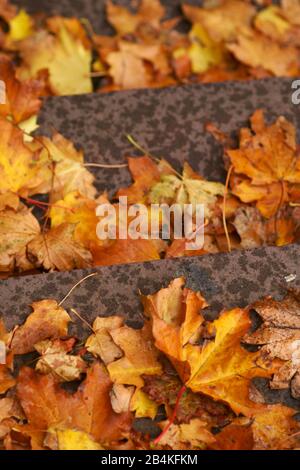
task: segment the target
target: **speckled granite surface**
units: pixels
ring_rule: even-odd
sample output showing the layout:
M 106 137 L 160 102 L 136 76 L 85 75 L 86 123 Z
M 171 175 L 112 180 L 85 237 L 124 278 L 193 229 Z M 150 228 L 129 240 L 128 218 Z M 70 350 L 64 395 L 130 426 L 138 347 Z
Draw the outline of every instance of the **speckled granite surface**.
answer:
M 220 180 L 224 179 L 222 148 L 211 135 L 204 131 L 204 124 L 211 120 L 224 131 L 236 134 L 242 125 L 248 124 L 249 116 L 258 108 L 264 108 L 269 119 L 273 119 L 282 113 L 298 126 L 298 139 L 300 143 L 300 107 L 292 104 L 291 79 L 274 79 L 260 81 L 238 82 L 230 82 L 219 84 L 196 85 L 156 90 L 148 90 L 126 91 L 108 94 L 95 94 L 70 97 L 48 98 L 45 102 L 40 119 L 41 133 L 47 132 L 51 134 L 54 127 L 84 149 L 87 160 L 91 162 L 113 163 L 124 162 L 125 155 L 138 154 L 126 138 L 126 134 L 131 134 L 140 144 L 154 155 L 164 157 L 179 168 L 185 160 L 189 161 L 195 169 L 201 172 L 205 177 Z M 128 170 L 94 170 L 99 190 L 109 189 L 113 192 L 122 186 L 130 183 Z
M 54 298 L 60 301 L 74 284 L 91 272 L 99 272 L 98 276 L 88 279 L 77 288 L 64 304 L 65 308 L 76 307 L 83 317 L 91 321 L 98 315 L 110 315 L 115 314 L 124 315 L 132 326 L 142 323 L 142 309 L 139 299 L 138 291 L 147 294 L 152 293 L 164 286 L 168 285 L 169 281 L 178 276 L 185 276 L 188 286 L 203 293 L 212 307 L 206 310 L 208 317 L 215 317 L 222 307 L 244 306 L 266 295 L 281 295 L 288 287 L 284 277 L 294 273 L 298 278 L 290 286 L 300 286 L 299 250 L 294 246 L 284 248 L 265 248 L 228 254 L 207 255 L 199 258 L 189 258 L 110 267 L 87 270 L 79 270 L 67 273 L 53 273 L 12 279 L 0 282 L 1 311 L 9 328 L 23 320 L 30 310 L 29 305 L 34 301 L 46 298 Z M 78 328 L 85 326 L 80 323 Z

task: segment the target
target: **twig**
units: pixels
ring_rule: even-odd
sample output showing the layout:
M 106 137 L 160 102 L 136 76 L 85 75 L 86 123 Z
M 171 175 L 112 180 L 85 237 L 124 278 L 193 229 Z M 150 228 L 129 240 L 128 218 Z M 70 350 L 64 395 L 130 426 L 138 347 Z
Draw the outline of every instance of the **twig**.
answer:
M 86 276 L 75 284 L 69 291 L 64 298 L 60 301 L 59 306 L 61 306 L 65 301 L 78 286 L 82 283 L 89 278 L 90 278 L 99 274 L 97 271 Z

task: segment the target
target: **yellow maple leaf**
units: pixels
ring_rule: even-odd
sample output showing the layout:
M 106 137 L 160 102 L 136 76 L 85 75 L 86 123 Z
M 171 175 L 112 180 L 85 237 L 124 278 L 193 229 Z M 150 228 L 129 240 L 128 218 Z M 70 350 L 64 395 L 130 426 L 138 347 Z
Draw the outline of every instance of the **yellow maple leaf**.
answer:
M 201 309 L 206 305 L 204 299 L 198 294 L 187 289 L 183 290 L 183 279 L 177 279 L 171 283 L 169 287 L 155 294 L 144 298 L 145 312 L 152 318 L 152 329 L 156 347 L 168 356 L 185 384 L 195 392 L 200 392 L 208 395 L 215 399 L 228 403 L 235 412 L 251 416 L 259 406 L 249 399 L 249 387 L 251 379 L 256 376 L 270 376 L 272 372 L 272 367 L 267 368 L 262 361 L 258 364 L 260 357 L 260 353 L 251 353 L 242 348 L 240 344 L 243 337 L 251 325 L 250 317 L 246 310 L 235 309 L 222 313 L 218 319 L 206 326 L 207 334 L 215 339 L 204 341 L 202 347 L 196 343 L 201 336 L 204 320 L 200 313 Z M 168 308 L 167 316 L 165 304 L 167 298 L 169 306 L 173 304 L 173 309 Z M 176 301 L 172 300 L 176 297 Z
M 63 25 L 54 37 L 45 31 L 39 31 L 22 42 L 20 46 L 20 52 L 23 62 L 19 72 L 22 78 L 34 77 L 40 70 L 49 69 L 49 79 L 52 92 L 57 95 L 68 95 L 86 93 L 92 92 L 92 82 L 90 76 L 90 72 L 92 57 L 91 51 L 84 46 L 80 40 L 75 38 Z

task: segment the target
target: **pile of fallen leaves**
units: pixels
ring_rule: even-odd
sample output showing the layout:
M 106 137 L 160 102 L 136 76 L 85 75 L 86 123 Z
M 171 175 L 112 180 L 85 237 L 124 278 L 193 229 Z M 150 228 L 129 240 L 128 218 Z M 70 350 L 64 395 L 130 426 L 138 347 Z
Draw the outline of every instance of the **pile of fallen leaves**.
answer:
M 46 82 L 46 93 L 56 95 L 88 93 L 94 90 L 108 91 L 135 88 L 171 86 L 180 83 L 221 81 L 231 79 L 245 79 L 275 76 L 297 76 L 300 72 L 300 5 L 298 0 L 282 0 L 280 6 L 270 5 L 264 8 L 256 8 L 250 0 L 228 0 L 206 1 L 202 8 L 186 4 L 182 6 L 183 16 L 193 24 L 188 33 L 179 32 L 177 26 L 182 18 L 165 19 L 165 9 L 159 0 L 141 0 L 138 10 L 133 12 L 108 0 L 106 9 L 108 22 L 115 28 L 116 35 L 106 36 L 96 34 L 87 20 L 55 16 L 50 18 L 44 14 L 30 15 L 23 9 L 19 10 L 6 0 L 0 0 L 0 57 L 5 57 L 15 65 L 18 79 L 34 78 Z
M 74 318 L 55 300 L 42 300 L 31 305 L 33 310 L 24 323 L 7 332 L 3 323 L 0 330 L 0 341 L 6 345 L 7 363 L 0 366 L 0 446 L 5 449 L 190 449 L 197 450 L 294 449 L 299 447 L 300 426 L 295 417 L 297 411 L 282 404 L 268 404 L 262 391 L 257 388 L 253 379 L 262 378 L 269 381 L 266 389 L 289 389 L 294 398 L 300 399 L 299 343 L 300 339 L 300 296 L 298 292 L 290 292 L 282 302 L 267 298 L 245 309 L 237 308 L 222 312 L 215 321 L 205 321 L 206 300 L 200 294 L 184 287 L 184 278 L 177 278 L 166 288 L 153 295 L 142 297 L 146 320 L 142 329 L 133 329 L 126 326 L 122 317 L 97 317 L 89 327 L 90 335 L 84 342 L 68 335 L 68 325 L 75 318 L 87 322 L 76 310 L 70 309 Z M 254 329 L 249 312 L 254 309 L 260 318 L 259 327 Z M 143 417 L 143 430 L 138 422 Z
M 93 163 L 86 164 L 82 151 L 76 149 L 72 143 L 57 133 L 51 138 L 41 136 L 33 137 L 32 132 L 36 127 L 36 115 L 40 107 L 41 82 L 37 80 L 18 81 L 11 64 L 5 59 L 0 62 L 0 72 L 6 79 L 7 103 L 0 106 L 0 272 L 5 277 L 15 273 L 57 270 L 61 271 L 100 265 L 108 265 L 146 261 L 183 256 L 192 256 L 269 245 L 281 246 L 298 241 L 300 214 L 300 157 L 294 126 L 283 117 L 279 117 L 275 123 L 269 125 L 265 123 L 262 111 L 256 111 L 251 119 L 251 129 L 241 129 L 239 149 L 232 149 L 228 143 L 229 139 L 211 124 L 207 128 L 223 142 L 225 150 L 225 166 L 229 172 L 226 184 L 206 180 L 192 170 L 186 162 L 181 175 L 164 160 L 148 156 L 128 159 L 128 165 L 134 181 L 133 185 L 119 190 L 110 202 L 106 193 L 98 195 L 94 183 L 94 176 L 88 169 Z M 155 204 L 193 204 L 203 204 L 205 208 L 205 237 L 203 249 L 195 251 L 186 251 L 186 239 L 175 239 L 172 229 L 168 240 L 162 239 L 162 233 L 157 240 L 141 238 L 115 239 L 100 240 L 97 236 L 97 225 L 101 219 L 96 214 L 96 208 L 102 204 L 112 205 L 118 212 L 120 208 L 119 196 L 127 196 L 129 205 L 144 203 L 151 221 L 156 221 L 161 233 L 162 219 L 160 209 L 154 210 Z

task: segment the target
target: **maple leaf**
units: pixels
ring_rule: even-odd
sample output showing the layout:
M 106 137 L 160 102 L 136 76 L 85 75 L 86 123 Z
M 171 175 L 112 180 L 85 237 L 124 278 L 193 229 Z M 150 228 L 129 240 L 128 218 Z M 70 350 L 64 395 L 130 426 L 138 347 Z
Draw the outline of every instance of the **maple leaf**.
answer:
M 51 139 L 47 138 L 42 138 L 43 148 L 43 153 L 49 158 L 50 157 L 54 165 L 54 169 L 48 177 L 45 177 L 41 185 L 36 192 L 50 192 L 50 198 L 52 203 L 63 198 L 71 192 L 78 191 L 81 195 L 91 199 L 95 198 L 96 190 L 93 185 L 94 177 L 84 166 L 84 156 L 82 151 L 76 149 L 73 143 L 65 138 L 60 134 L 56 132 Z
M 23 137 L 23 132 L 5 119 L 0 117 L 1 142 L 0 140 L 0 193 L 11 191 L 22 196 L 35 193 L 37 188 L 43 179 L 41 173 L 42 170 L 48 162 L 41 158 L 40 150 L 31 151 L 29 146 L 25 145 Z
M 43 266 L 44 269 L 51 270 L 67 271 L 78 268 L 81 269 L 92 266 L 92 256 L 90 252 L 74 240 L 74 235 L 75 225 L 64 223 L 46 232 L 39 235 L 27 244 L 27 258 L 37 267 Z
M 211 208 L 217 203 L 217 196 L 223 196 L 225 192 L 225 188 L 223 184 L 215 182 L 206 181 L 202 179 L 197 175 L 191 174 L 191 169 L 187 169 L 187 163 L 184 168 L 182 179 L 174 175 L 162 175 L 160 182 L 152 187 L 148 197 L 150 203 L 156 203 L 160 204 L 166 202 L 171 204 L 175 202 L 182 205 L 187 204 L 192 204 L 195 210 L 196 204 L 204 204 L 205 216 L 208 217 L 211 215 Z
M 257 110 L 251 118 L 251 129 L 242 129 L 240 136 L 240 148 L 236 150 L 228 150 L 227 153 L 233 166 L 235 174 L 245 176 L 241 181 L 233 179 L 232 192 L 240 198 L 244 203 L 256 202 L 256 206 L 264 217 L 270 218 L 276 214 L 285 202 L 289 200 L 288 192 L 292 190 L 292 185 L 300 182 L 300 162 L 297 152 L 295 127 L 283 117 L 279 117 L 274 124 L 267 126 L 264 121 L 263 111 Z
M 22 207 L 17 212 L 14 210 L 8 209 L 0 211 L 0 271 L 11 272 L 16 268 L 21 271 L 30 269 L 33 267 L 26 257 L 26 247 L 30 241 L 40 234 L 40 227 L 38 222 L 29 209 Z
M 255 14 L 255 8 L 248 3 L 241 0 L 225 0 L 218 6 L 211 8 L 201 8 L 186 4 L 183 5 L 183 11 L 186 17 L 193 23 L 199 23 L 206 29 L 212 39 L 213 38 L 219 42 L 233 39 L 242 25 L 246 26 L 250 26 L 252 20 Z
M 69 354 L 70 345 L 69 342 L 65 342 L 60 340 L 43 340 L 33 346 L 41 356 L 36 365 L 36 370 L 42 374 L 52 374 L 55 379 L 60 382 L 66 382 L 80 379 L 81 374 L 85 372 L 87 368 L 87 365 L 81 357 Z M 71 348 L 75 341 L 71 340 Z
M 276 301 L 269 297 L 253 304 L 253 309 L 256 311 L 263 321 L 260 327 L 254 332 L 245 336 L 244 341 L 249 344 L 262 345 L 261 352 L 272 358 L 278 358 L 284 361 L 283 365 L 276 372 L 270 384 L 271 388 L 278 389 L 283 389 L 291 387 L 291 393 L 296 398 L 300 398 L 300 382 L 299 384 L 300 372 L 299 360 L 300 358 L 300 304 L 298 294 L 291 291 L 282 301 Z
M 270 361 L 268 365 L 263 363 L 260 353 L 249 353 L 239 344 L 251 325 L 250 317 L 246 310 L 238 309 L 223 312 L 219 318 L 207 326 L 207 333 L 215 338 L 205 342 L 201 346 L 194 343 L 201 338 L 201 327 L 203 327 L 204 319 L 199 313 L 201 309 L 205 307 L 205 301 L 200 295 L 187 289 L 183 292 L 184 279 L 177 279 L 167 288 L 152 296 L 148 296 L 144 299 L 145 311 L 151 318 L 153 324 L 152 329 L 156 347 L 168 357 L 178 372 L 184 383 L 195 392 L 200 392 L 229 404 L 236 413 L 241 413 L 250 416 L 255 412 L 257 405 L 250 400 L 248 395 L 250 382 L 253 377 L 264 376 L 270 376 L 273 372 Z M 171 303 L 173 309 L 165 306 Z
M 227 44 L 227 49 L 241 62 L 253 68 L 261 68 L 277 76 L 293 76 L 298 74 L 300 65 L 297 48 L 290 46 L 282 46 L 276 43 L 266 36 L 249 29 L 243 29 L 236 37 L 235 41 Z
M 52 93 L 58 95 L 68 95 L 92 92 L 92 84 L 90 76 L 90 70 L 92 59 L 91 51 L 86 48 L 79 39 L 75 38 L 68 30 L 65 26 L 61 26 L 56 35 L 49 34 L 46 30 L 41 30 L 37 32 L 21 42 L 19 46 L 22 64 L 19 70 L 19 76 L 26 78 L 34 77 L 39 72 L 45 69 L 49 71 L 49 81 Z
M 154 28 L 158 28 L 162 19 L 165 14 L 165 10 L 159 0 L 141 0 L 141 1 L 137 14 L 132 13 L 125 7 L 115 5 L 111 0 L 108 0 L 106 8 L 107 14 L 107 18 L 110 23 L 116 30 L 120 34 L 134 33 L 138 27 L 144 23 L 150 25 Z
M 117 197 L 126 196 L 128 197 L 128 203 L 133 204 L 143 202 L 146 195 L 153 185 L 160 180 L 160 172 L 158 167 L 149 156 L 146 156 L 138 158 L 128 158 L 128 164 L 134 183 L 131 187 L 118 190 Z
M 29 423 L 38 429 L 46 429 L 55 428 L 81 431 L 91 436 L 99 443 L 103 443 L 124 438 L 131 422 L 131 413 L 116 414 L 112 409 L 109 395 L 112 387 L 109 377 L 100 364 L 96 363 L 87 371 L 87 377 L 75 394 L 70 394 L 65 391 L 48 375 L 41 376 L 29 368 L 22 368 L 18 377 L 17 394 Z
M 64 223 L 72 224 L 75 226 L 74 233 L 74 240 L 81 244 L 92 252 L 105 245 L 105 241 L 100 240 L 97 236 L 96 230 L 99 219 L 96 215 L 96 209 L 101 203 L 110 203 L 104 195 L 96 200 L 84 196 L 78 191 L 74 191 L 67 194 L 64 199 L 58 201 L 50 208 L 51 227 L 54 228 Z
M 4 117 L 8 117 L 12 118 L 14 122 L 22 125 L 22 123 L 39 112 L 41 105 L 41 101 L 39 98 L 44 92 L 45 85 L 43 79 L 19 81 L 16 77 L 14 68 L 8 60 L 2 59 L 0 61 L 0 78 L 5 82 L 6 88 L 6 103 L 0 105 L 0 115 Z
M 11 332 L 11 338 L 9 342 L 10 348 L 14 354 L 24 354 L 35 350 L 34 346 L 41 341 L 48 339 L 53 339 L 66 336 L 68 331 L 68 324 L 71 320 L 67 312 L 54 300 L 44 300 L 32 303 L 33 312 L 27 318 L 24 324 L 18 327 Z

